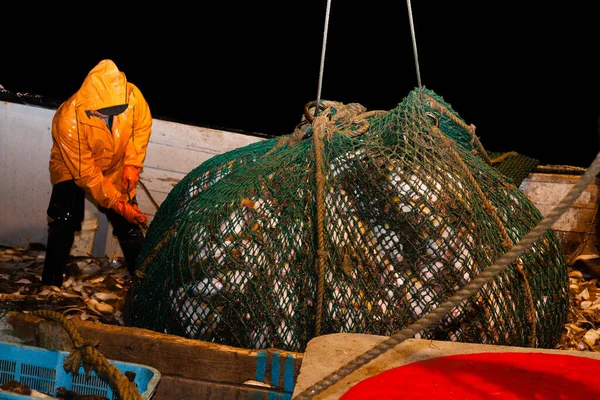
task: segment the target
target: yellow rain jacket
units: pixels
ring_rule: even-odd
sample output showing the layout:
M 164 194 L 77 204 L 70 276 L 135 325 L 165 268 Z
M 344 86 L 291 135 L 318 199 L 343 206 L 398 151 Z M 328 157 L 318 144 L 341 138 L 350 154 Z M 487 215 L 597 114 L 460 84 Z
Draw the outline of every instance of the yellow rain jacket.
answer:
M 120 199 L 128 200 L 127 191 L 121 187 L 121 178 L 124 166 L 129 165 L 142 168 L 151 131 L 152 119 L 149 107 L 140 90 L 133 84 L 127 81 L 125 76 L 111 60 L 103 60 L 89 72 L 80 89 L 59 107 L 53 118 L 52 125 L 53 146 L 50 157 L 51 184 L 73 179 L 75 183 L 91 194 L 102 207 L 110 208 Z M 90 111 L 125 104 L 129 104 L 125 111 L 113 117 L 112 131 L 110 130 L 104 120 L 89 113 Z M 135 188 L 130 191 L 131 198 L 135 195 Z

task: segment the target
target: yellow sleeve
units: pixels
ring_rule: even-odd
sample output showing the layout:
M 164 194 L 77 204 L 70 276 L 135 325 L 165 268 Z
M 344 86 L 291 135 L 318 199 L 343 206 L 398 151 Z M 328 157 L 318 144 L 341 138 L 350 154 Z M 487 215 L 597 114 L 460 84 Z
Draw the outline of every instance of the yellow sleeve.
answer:
M 63 118 L 59 118 L 53 122 L 53 134 L 65 164 L 77 185 L 81 187 L 93 196 L 93 197 L 101 206 L 109 208 L 120 199 L 121 194 L 110 180 L 102 174 L 101 170 L 95 166 L 93 158 L 88 143 L 85 129 L 79 129 L 78 124 Z

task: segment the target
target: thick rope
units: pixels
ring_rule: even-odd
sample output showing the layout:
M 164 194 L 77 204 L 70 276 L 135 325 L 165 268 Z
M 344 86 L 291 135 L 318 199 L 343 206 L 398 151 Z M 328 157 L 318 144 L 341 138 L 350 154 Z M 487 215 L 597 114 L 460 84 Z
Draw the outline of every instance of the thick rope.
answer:
M 317 94 L 315 105 L 314 117 L 318 122 L 313 121 L 313 142 L 314 146 L 316 167 L 317 223 L 317 243 L 318 247 L 315 261 L 318 280 L 317 283 L 317 310 L 315 330 L 315 336 L 319 336 L 322 329 L 323 301 L 324 293 L 324 271 L 325 259 L 327 255 L 324 250 L 324 231 L 323 224 L 325 214 L 324 197 L 323 199 L 325 180 L 322 170 L 323 164 L 323 134 L 324 128 L 316 128 L 325 125 L 318 118 L 321 100 L 321 94 L 324 68 L 326 48 L 331 4 L 331 0 L 328 0 L 327 3 L 324 27 Z
M 506 152 L 493 159 L 490 160 L 491 164 L 491 165 L 499 163 L 512 156 L 517 156 L 518 154 L 517 152 L 511 151 L 510 152 Z
M 317 224 L 316 228 L 317 238 L 317 248 L 315 260 L 315 268 L 317 275 L 316 311 L 315 330 L 315 337 L 322 335 L 323 305 L 325 285 L 325 265 L 328 255 L 325 246 L 325 204 L 324 199 L 326 182 L 326 178 L 323 172 L 325 165 L 323 154 L 325 137 L 331 140 L 334 133 L 338 132 L 351 137 L 357 136 L 368 131 L 370 125 L 366 118 L 386 113 L 382 111 L 374 111 L 366 112 L 365 107 L 357 103 L 345 104 L 327 101 L 323 102 L 326 107 L 322 114 L 312 119 L 313 143 L 315 158 Z M 331 115 L 331 107 L 336 110 L 336 114 Z M 286 142 L 282 144 L 296 143 L 295 139 L 290 142 Z M 307 112 L 307 117 L 311 114 Z M 291 136 L 299 136 L 295 134 Z
M 526 273 L 525 273 L 523 264 L 520 262 L 516 265 L 516 269 L 522 277 L 524 285 L 527 302 L 528 309 L 527 310 L 527 317 L 531 326 L 531 332 L 530 337 L 531 347 L 535 348 L 537 344 L 537 322 L 535 306 L 533 298 L 533 293 L 529 284 Z
M 324 287 L 324 272 L 327 255 L 325 248 L 324 230 L 325 210 L 324 198 L 325 186 L 325 177 L 323 173 L 324 164 L 325 164 L 323 156 L 324 146 L 323 140 L 327 130 L 328 117 L 326 115 L 316 116 L 313 122 L 313 141 L 315 160 L 316 194 L 317 222 L 317 249 L 315 261 L 317 276 L 317 295 L 315 336 L 320 336 L 322 329 L 323 309 Z
M 64 368 L 68 373 L 77 374 L 82 363 L 87 378 L 91 377 L 92 369 L 96 371 L 97 375 L 107 381 L 109 385 L 117 390 L 120 399 L 125 400 L 142 400 L 142 397 L 134 383 L 130 382 L 128 378 L 123 375 L 120 370 L 110 363 L 96 348 L 100 344 L 96 341 L 84 341 L 73 324 L 62 314 L 53 310 L 36 310 L 31 312 L 32 315 L 58 322 L 65 330 L 68 334 L 73 344 L 73 350 L 64 361 Z
M 285 146 L 293 146 L 301 141 L 304 136 L 305 136 L 306 130 L 302 128 L 306 125 L 301 122 L 295 128 L 293 133 L 289 135 L 285 135 L 278 139 L 274 146 L 264 154 L 261 158 L 267 157 L 276 150 Z
M 569 192 L 561 201 L 541 222 L 522 238 L 519 243 L 498 259 L 496 263 L 485 269 L 482 273 L 445 302 L 416 322 L 355 358 L 351 361 L 306 389 L 294 399 L 310 399 L 341 380 L 364 365 L 406 340 L 413 337 L 419 332 L 426 329 L 431 325 L 440 321 L 445 315 L 471 296 L 475 294 L 489 281 L 500 273 L 518 257 L 528 250 L 530 246 L 549 230 L 553 225 L 570 207 L 600 172 L 600 152 L 577 184 L 573 186 Z
M 169 229 L 164 236 L 160 241 L 148 255 L 143 261 L 139 268 L 135 271 L 136 277 L 140 278 L 144 278 L 146 269 L 151 262 L 156 258 L 158 254 L 161 250 L 170 240 L 176 232 L 176 225 L 172 225 Z

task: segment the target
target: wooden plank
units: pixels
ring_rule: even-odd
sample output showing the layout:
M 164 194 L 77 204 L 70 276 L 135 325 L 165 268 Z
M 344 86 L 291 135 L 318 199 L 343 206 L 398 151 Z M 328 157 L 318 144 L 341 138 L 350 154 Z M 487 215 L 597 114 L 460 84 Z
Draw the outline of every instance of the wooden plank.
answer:
M 581 176 L 577 175 L 558 174 L 544 173 L 531 173 L 525 178 L 523 182 L 541 182 L 567 184 L 575 184 L 580 180 Z
M 45 243 L 47 235 L 47 219 L 46 212 L 52 187 L 49 178 L 48 162 L 52 141 L 50 126 L 53 112 L 42 108 L 6 102 L 1 102 L 0 107 L 0 180 L 2 187 L 0 194 L 0 221 L 0 244 L 24 247 L 31 242 Z
M 172 171 L 168 171 L 147 166 L 146 165 L 140 175 L 140 180 L 146 187 L 149 191 L 154 192 L 154 191 L 168 194 L 173 187 L 181 180 L 185 177 L 186 173 Z M 143 191 L 143 188 L 138 186 L 138 191 Z
M 211 158 L 218 153 L 212 152 L 184 149 L 155 143 L 148 146 L 147 155 L 145 161 L 145 166 L 160 169 L 182 173 L 187 173 L 205 161 Z
M 539 172 L 528 174 L 528 177 L 523 182 L 529 181 L 534 182 L 543 182 L 560 183 L 575 184 L 581 179 L 581 175 L 563 174 L 558 174 Z M 595 177 L 591 184 L 600 185 L 600 177 Z
M 570 183 L 546 182 L 529 182 L 524 185 L 522 190 L 531 201 L 537 205 L 557 205 L 569 192 L 573 188 L 574 184 Z M 598 201 L 598 185 L 589 185 L 575 201 L 572 205 L 573 207 L 596 209 Z
M 171 400 L 192 399 L 215 400 L 282 400 L 291 399 L 291 393 L 280 392 L 254 386 L 244 385 L 235 385 L 189 379 L 171 376 L 162 376 L 153 399 L 154 400 Z
M 0 325 L 2 328 L 0 331 L 0 341 L 23 344 L 24 345 L 37 346 L 38 340 L 37 323 L 38 319 L 33 320 L 32 318 L 22 314 L 18 314 L 14 312 L 10 312 L 3 318 L 0 319 Z
M 554 231 L 555 234 L 559 242 L 567 263 L 572 262 L 571 258 L 573 258 L 573 256 L 585 239 L 585 233 L 579 233 L 563 231 Z M 583 248 L 584 252 L 581 254 L 586 254 L 586 250 L 589 254 L 589 249 L 587 246 Z M 590 245 L 594 245 L 591 242 Z
M 555 223 L 552 228 L 559 242 L 567 261 L 570 262 L 574 254 L 579 251 L 588 252 L 595 249 L 594 241 L 596 225 L 596 216 L 598 212 L 599 194 L 599 178 L 595 177 L 594 183 L 590 184 L 586 188 L 571 206 Z M 582 176 L 555 174 L 535 173 L 530 175 L 523 182 L 520 188 L 523 192 L 534 204 L 545 218 L 562 200 Z M 589 233 L 592 239 L 585 242 Z
M 137 363 L 154 367 L 164 375 L 172 375 L 190 379 L 206 380 L 240 385 L 250 380 L 261 382 L 281 389 L 293 387 L 303 359 L 303 353 L 289 352 L 274 349 L 254 350 L 183 338 L 178 336 L 159 333 L 145 329 L 102 324 L 77 320 L 71 320 L 84 340 L 98 340 L 101 345 L 97 348 L 106 358 L 120 361 Z M 46 321 L 28 314 L 10 312 L 5 318 L 6 322 L 14 328 L 10 335 L 31 338 L 32 331 L 37 339 L 34 345 L 55 350 L 63 350 L 70 345 L 70 339 L 59 323 Z
M 581 233 L 587 232 L 588 230 L 592 229 L 596 212 L 596 209 L 582 208 L 568 208 L 556 222 L 552 227 L 553 230 L 558 231 L 567 231 Z M 555 205 L 536 205 L 542 215 L 546 216 L 554 209 Z
M 213 129 L 176 123 L 168 121 L 158 120 L 153 124 L 153 130 L 150 139 L 149 149 L 156 144 L 161 145 L 180 147 L 180 148 L 214 154 L 218 154 L 259 141 L 264 140 L 263 137 Z
M 340 399 L 351 388 L 360 382 L 405 365 L 431 359 L 459 355 L 490 353 L 542 353 L 586 358 L 590 361 L 595 360 L 594 365 L 600 362 L 600 353 L 591 351 L 579 351 L 470 343 L 422 339 L 408 339 L 388 349 L 365 365 L 353 366 L 352 373 L 343 376 L 334 384 L 325 387 L 321 392 L 309 398 L 316 400 L 329 400 Z M 388 337 L 364 334 L 339 333 L 320 336 L 310 340 L 306 349 L 304 362 L 294 392 L 295 400 L 317 382 L 325 384 L 322 380 L 368 352 L 373 350 L 389 339 Z M 382 386 L 381 392 L 386 399 L 412 399 L 419 390 L 426 394 L 422 386 L 402 388 L 387 381 L 383 376 L 376 381 Z M 457 384 L 470 385 L 472 396 L 447 396 L 452 392 L 445 391 L 445 395 L 415 396 L 417 398 L 494 399 L 503 396 L 485 395 L 475 383 L 462 380 L 460 375 L 456 373 Z M 585 396 L 592 391 L 588 389 L 572 396 L 565 395 L 574 399 L 599 398 L 596 396 Z M 550 380 L 564 378 L 567 383 L 569 377 L 560 377 L 560 362 L 555 361 L 558 374 Z M 422 367 L 423 378 L 428 378 L 428 368 L 425 363 Z M 509 394 L 505 398 L 535 398 L 535 395 L 523 397 Z M 498 375 L 509 367 L 497 367 Z M 375 396 L 363 396 L 368 400 L 379 398 Z M 483 368 L 492 368 L 492 363 L 486 364 Z M 558 399 L 565 397 L 557 394 L 554 398 Z M 539 378 L 532 373 L 533 380 Z M 538 379 L 545 379 L 550 377 L 542 376 Z M 439 379 L 440 385 L 443 385 L 443 380 Z M 443 367 L 439 367 L 438 371 L 443 371 Z M 450 375 L 444 375 L 451 381 Z M 359 398 L 357 395 L 349 398 Z
M 152 217 L 156 214 L 157 210 L 156 206 L 154 204 L 150 199 L 148 195 L 143 190 L 139 190 L 137 196 L 139 207 L 143 212 L 149 215 L 148 225 L 151 221 Z M 155 202 L 160 206 L 167 196 L 167 193 L 155 192 L 150 192 L 151 195 Z

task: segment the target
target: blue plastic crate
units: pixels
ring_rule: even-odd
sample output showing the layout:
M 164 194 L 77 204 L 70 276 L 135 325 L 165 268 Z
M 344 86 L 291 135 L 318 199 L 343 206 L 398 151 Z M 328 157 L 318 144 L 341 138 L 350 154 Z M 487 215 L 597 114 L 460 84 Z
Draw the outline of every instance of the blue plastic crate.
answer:
M 90 378 L 86 379 L 83 367 L 81 367 L 79 373 L 75 375 L 66 372 L 63 366 L 64 359 L 70 354 L 64 351 L 55 351 L 42 348 L 0 341 L 0 385 L 12 380 L 16 380 L 34 390 L 54 396 L 57 388 L 64 387 L 81 395 L 92 395 L 103 396 L 109 399 L 119 399 L 118 393 L 114 392 L 105 380 L 100 378 L 94 371 Z M 145 365 L 107 360 L 122 372 L 131 371 L 136 374 L 134 382 L 144 400 L 150 399 L 156 390 L 161 375 L 159 371 L 154 368 Z M 35 397 L 22 395 L 0 390 L 0 400 L 9 399 L 32 399 Z

